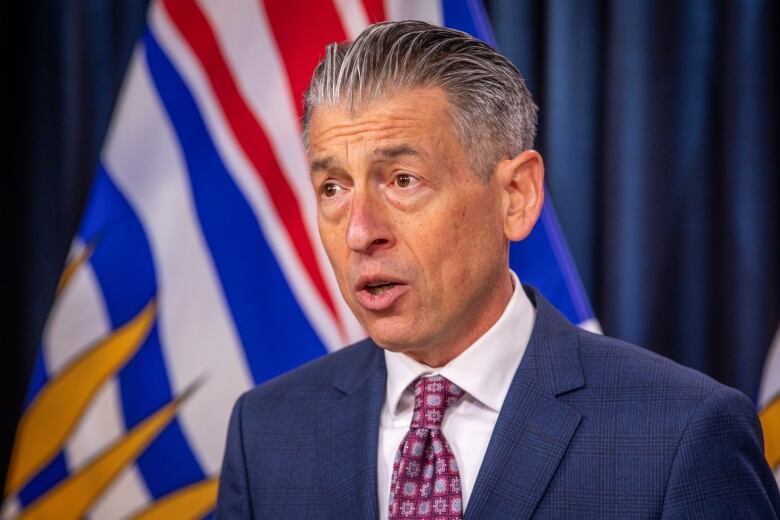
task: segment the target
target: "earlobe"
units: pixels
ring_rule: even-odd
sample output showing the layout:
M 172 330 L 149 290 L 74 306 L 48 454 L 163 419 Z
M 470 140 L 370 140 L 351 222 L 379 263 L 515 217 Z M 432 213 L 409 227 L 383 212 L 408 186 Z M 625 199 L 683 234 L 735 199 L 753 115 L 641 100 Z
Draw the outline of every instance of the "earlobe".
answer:
M 541 212 L 544 199 L 544 167 L 541 155 L 533 150 L 527 150 L 522 152 L 515 157 L 501 161 L 496 170 L 496 178 L 501 184 L 503 199 L 503 205 L 504 233 L 509 241 L 521 241 L 529 235 Z

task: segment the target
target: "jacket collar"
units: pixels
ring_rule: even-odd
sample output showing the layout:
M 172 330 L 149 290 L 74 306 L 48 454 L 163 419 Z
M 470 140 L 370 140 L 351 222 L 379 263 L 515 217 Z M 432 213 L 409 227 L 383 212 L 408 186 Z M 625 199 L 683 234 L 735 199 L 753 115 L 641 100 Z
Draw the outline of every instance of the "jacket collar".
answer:
M 328 518 L 377 518 L 377 454 L 380 411 L 384 401 L 386 374 L 383 351 L 370 340 L 366 340 L 350 348 L 358 349 L 357 364 L 336 374 L 335 387 L 345 395 L 332 406 L 321 411 L 320 426 L 322 447 L 320 469 L 323 473 L 325 500 L 331 512 Z
M 489 444 L 465 513 L 465 519 L 494 517 L 496 512 L 511 512 L 512 518 L 530 518 L 549 484 L 581 420 L 580 413 L 555 398 L 583 387 L 585 382 L 579 355 L 578 331 L 534 288 L 523 286 L 538 311 L 526 352 L 510 386 Z M 369 339 L 351 348 L 359 349 L 353 368 L 336 375 L 334 386 L 345 396 L 321 414 L 322 447 L 322 468 L 327 501 L 335 518 L 377 518 L 376 480 L 379 418 L 386 388 L 386 369 L 382 350 Z
M 537 317 L 527 350 L 514 378 L 496 424 L 465 513 L 465 519 L 498 517 L 511 511 L 512 518 L 530 518 L 549 484 L 582 418 L 579 412 L 556 399 L 560 395 L 584 387 L 585 381 L 579 355 L 578 331 L 543 297 L 534 289 L 526 287 L 527 292 L 537 308 Z

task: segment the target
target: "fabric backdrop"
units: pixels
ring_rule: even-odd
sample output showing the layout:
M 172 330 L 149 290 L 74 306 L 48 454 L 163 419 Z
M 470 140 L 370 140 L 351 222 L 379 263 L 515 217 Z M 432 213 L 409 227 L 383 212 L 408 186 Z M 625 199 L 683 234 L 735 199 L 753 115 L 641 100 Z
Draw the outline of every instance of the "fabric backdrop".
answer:
M 490 4 L 499 48 L 521 68 L 541 109 L 541 130 L 538 145 L 546 159 L 548 182 L 567 238 L 604 331 L 652 349 L 704 372 L 756 398 L 763 360 L 780 318 L 779 116 L 780 16 L 777 2 L 754 0 L 720 2 L 619 0 L 608 2 L 494 0 Z
M 780 318 L 780 183 L 778 179 L 780 133 L 779 60 L 780 8 L 771 1 L 710 2 L 706 1 L 657 2 L 652 0 L 570 1 L 493 0 L 486 2 L 500 49 L 520 67 L 542 112 L 538 147 L 546 159 L 549 187 L 569 243 L 604 332 L 645 346 L 705 372 L 755 398 L 764 357 Z M 59 276 L 87 194 L 121 79 L 143 22 L 147 1 L 51 0 L 34 3 L 4 3 L 0 10 L 0 41 L 9 64 L 6 128 L 6 174 L 0 202 L 3 249 L 1 260 L 4 335 L 0 415 L 0 472 L 3 476 L 28 377 Z

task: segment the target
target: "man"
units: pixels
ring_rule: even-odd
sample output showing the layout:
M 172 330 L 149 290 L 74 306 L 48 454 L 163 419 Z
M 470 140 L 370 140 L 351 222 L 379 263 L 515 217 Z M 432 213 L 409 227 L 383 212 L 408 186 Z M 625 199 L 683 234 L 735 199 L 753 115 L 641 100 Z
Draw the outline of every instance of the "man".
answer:
M 537 110 L 516 69 L 492 48 L 460 32 L 413 21 L 372 25 L 351 44 L 331 45 L 315 73 L 305 99 L 304 137 L 311 163 L 311 179 L 318 202 L 318 228 L 343 296 L 371 337 L 258 387 L 241 397 L 233 412 L 221 480 L 217 513 L 218 518 L 775 518 L 780 510 L 780 495 L 763 457 L 760 429 L 751 402 L 740 393 L 638 347 L 585 332 L 568 323 L 536 290 L 521 285 L 508 266 L 509 241 L 525 239 L 536 221 L 543 203 L 543 162 L 533 147 Z

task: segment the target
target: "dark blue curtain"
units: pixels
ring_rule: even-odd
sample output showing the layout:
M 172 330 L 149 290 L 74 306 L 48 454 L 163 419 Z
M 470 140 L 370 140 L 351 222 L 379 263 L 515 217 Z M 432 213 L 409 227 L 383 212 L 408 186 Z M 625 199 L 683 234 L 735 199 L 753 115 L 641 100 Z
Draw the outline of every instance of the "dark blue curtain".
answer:
M 501 50 L 517 64 L 542 110 L 538 145 L 546 159 L 549 189 L 590 297 L 607 333 L 633 341 L 697 368 L 755 397 L 763 358 L 780 316 L 779 156 L 778 61 L 780 18 L 776 1 L 491 0 L 487 5 Z M 0 198 L 3 252 L 0 256 L 0 289 L 5 305 L 1 316 L 4 341 L 0 378 L 0 477 L 2 481 L 28 378 L 58 278 L 86 196 L 122 76 L 143 23 L 148 0 L 43 0 L 36 2 L 4 2 L 0 7 L 0 40 L 6 61 L 5 172 Z
M 3 311 L 0 315 L 3 336 L 0 378 L 0 482 L 4 482 L 8 459 L 29 376 L 52 299 L 96 166 L 99 152 L 123 75 L 136 40 L 143 26 L 148 0 L 41 0 L 33 2 L 3 2 L 0 6 L 0 40 L 6 64 L 3 79 L 6 94 L 2 124 L 4 128 L 3 181 L 0 191 L 0 295 L 3 300 Z
M 764 357 L 780 319 L 780 154 L 780 73 L 780 4 L 767 0 L 714 1 L 596 0 L 491 0 L 488 5 L 499 47 L 524 73 L 542 114 L 538 146 L 546 161 L 548 185 L 572 251 L 605 332 L 635 342 L 709 374 L 755 398 Z

